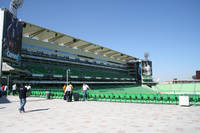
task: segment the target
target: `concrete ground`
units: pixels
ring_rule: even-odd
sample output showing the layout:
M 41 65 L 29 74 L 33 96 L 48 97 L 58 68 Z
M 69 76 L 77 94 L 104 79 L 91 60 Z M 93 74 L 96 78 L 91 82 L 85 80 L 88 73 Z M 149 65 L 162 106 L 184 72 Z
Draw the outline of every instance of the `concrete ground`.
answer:
M 19 104 L 19 100 L 17 96 L 8 96 L 7 99 L 3 98 L 0 99 L 0 133 L 66 133 L 64 132 L 73 133 L 140 133 L 200 133 L 200 106 L 181 107 L 177 105 L 146 104 L 126 103 L 120 103 L 98 102 L 93 101 L 79 102 L 71 102 L 69 103 L 61 99 L 46 100 L 42 98 L 27 97 L 27 103 L 25 107 L 26 113 L 18 113 Z

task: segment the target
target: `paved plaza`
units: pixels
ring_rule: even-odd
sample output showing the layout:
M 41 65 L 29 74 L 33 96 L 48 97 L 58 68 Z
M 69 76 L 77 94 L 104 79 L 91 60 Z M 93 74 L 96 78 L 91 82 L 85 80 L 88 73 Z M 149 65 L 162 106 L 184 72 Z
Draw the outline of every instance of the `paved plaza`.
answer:
M 17 96 L 8 96 L 7 99 L 3 98 L 0 99 L 0 133 L 68 133 L 200 133 L 200 106 L 181 107 L 177 105 L 148 104 L 126 103 L 94 102 L 96 101 L 76 102 L 67 102 L 61 99 L 57 99 L 47 100 L 43 98 L 27 97 L 27 103 L 25 107 L 26 113 L 18 113 L 19 104 L 19 100 Z

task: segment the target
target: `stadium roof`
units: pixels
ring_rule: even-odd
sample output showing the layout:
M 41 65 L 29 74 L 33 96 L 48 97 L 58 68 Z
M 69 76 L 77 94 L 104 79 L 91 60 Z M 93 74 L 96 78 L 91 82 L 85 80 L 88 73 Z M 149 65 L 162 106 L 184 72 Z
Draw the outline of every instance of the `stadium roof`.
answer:
M 76 49 L 80 49 L 86 52 L 91 52 L 95 54 L 99 54 L 103 56 L 104 56 L 117 60 L 124 62 L 127 62 L 133 60 L 137 60 L 139 59 L 125 54 L 99 45 L 89 42 L 64 34 L 38 26 L 22 21 L 23 25 L 23 36 L 36 39 L 38 40 L 52 43 L 56 45 L 65 46 Z
M 4 72 L 17 73 L 27 73 L 27 71 L 20 69 L 15 67 L 15 68 L 8 64 L 9 63 L 3 62 L 2 65 L 2 71 Z

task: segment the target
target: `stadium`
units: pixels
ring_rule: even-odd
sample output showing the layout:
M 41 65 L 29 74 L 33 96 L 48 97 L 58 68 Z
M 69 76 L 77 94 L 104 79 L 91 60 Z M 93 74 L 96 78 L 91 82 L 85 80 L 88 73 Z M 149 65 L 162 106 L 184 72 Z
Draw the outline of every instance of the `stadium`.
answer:
M 1 125 L 0 132 L 9 133 L 13 131 L 23 133 L 49 133 L 60 132 L 81 133 L 85 132 L 98 133 L 131 133 L 136 132 L 143 133 L 196 132 L 200 131 L 199 125 L 200 86 L 200 71 L 196 71 L 196 77 L 191 80 L 178 80 L 175 77 L 173 80 L 164 82 L 155 81 L 153 73 L 154 59 L 150 60 L 148 52 L 144 54 L 144 59 L 127 54 L 128 52 L 118 52 L 114 44 L 112 49 L 108 43 L 108 48 L 102 45 L 91 42 L 78 37 L 74 37 L 54 30 L 21 20 L 17 18 L 17 9 L 23 6 L 23 0 L 11 0 L 10 9 L 4 8 L 0 8 L 0 86 L 0 121 Z M 68 97 L 69 86 L 72 91 L 72 100 Z M 85 84 L 90 86 L 85 89 Z M 137 51 L 138 47 L 133 47 Z M 161 67 L 161 71 L 165 71 Z
M 62 88 L 64 84 L 68 84 L 70 81 L 74 86 L 74 92 L 79 94 L 81 100 L 82 94 L 81 88 L 83 83 L 87 83 L 92 89 L 87 95 L 88 100 L 116 102 L 129 102 L 152 103 L 156 103 L 179 104 L 179 96 L 189 96 L 190 102 L 192 104 L 198 104 L 200 101 L 199 93 L 200 83 L 180 83 L 163 85 L 153 82 L 152 73 L 152 62 L 148 60 L 148 57 L 141 59 L 111 49 L 74 37 L 32 24 L 27 22 L 21 21 L 22 31 L 22 38 L 20 38 L 18 42 L 22 42 L 17 51 L 19 57 L 15 57 L 14 60 L 12 55 L 13 51 L 9 49 L 10 54 L 4 54 L 8 57 L 3 57 L 3 71 L 4 82 L 9 85 L 8 94 L 12 93 L 11 88 L 12 84 L 17 83 L 31 84 L 32 87 L 30 95 L 38 97 L 46 97 L 46 91 L 50 91 L 51 98 L 58 98 L 62 99 L 64 95 Z M 5 12 L 10 16 L 12 16 L 6 10 Z M 5 69 L 6 66 L 11 69 L 9 70 Z M 8 16 L 7 21 L 11 20 Z

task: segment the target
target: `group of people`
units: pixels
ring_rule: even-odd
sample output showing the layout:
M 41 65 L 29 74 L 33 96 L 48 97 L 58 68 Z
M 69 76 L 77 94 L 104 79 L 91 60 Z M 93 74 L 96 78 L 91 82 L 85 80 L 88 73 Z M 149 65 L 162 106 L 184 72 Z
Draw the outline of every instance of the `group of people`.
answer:
M 24 105 L 25 107 L 26 102 L 27 92 L 30 92 L 31 88 L 30 84 L 25 86 L 22 82 L 21 84 L 13 84 L 12 87 L 13 95 L 15 95 L 18 91 L 20 102 L 20 108 L 18 109 L 20 113 L 25 112 Z M 71 82 L 69 84 L 65 84 L 63 87 L 64 96 L 64 100 L 66 100 L 68 102 L 72 102 L 73 88 L 73 86 Z M 85 101 L 87 96 L 87 90 L 91 88 L 85 83 L 83 83 L 82 87 L 83 95 L 83 99 L 81 100 Z M 6 92 L 7 88 L 7 85 L 2 85 L 0 88 L 0 92 Z
M 7 93 L 8 86 L 3 84 L 0 88 L 0 97 L 5 95 L 6 97 Z
M 63 87 L 64 96 L 64 100 L 66 100 L 68 102 L 72 102 L 73 88 L 72 83 L 71 85 L 71 81 L 68 85 L 66 83 Z M 83 101 L 87 100 L 86 99 L 87 93 L 87 89 L 91 89 L 90 88 L 87 84 L 83 83 L 82 89 L 83 91 Z
M 13 96 L 14 95 L 16 95 L 17 91 L 17 84 L 13 84 L 12 87 Z M 30 83 L 29 85 L 24 86 L 27 90 L 27 92 L 30 92 L 31 88 L 31 87 Z
M 25 111 L 24 107 L 26 103 L 27 92 L 30 92 L 28 91 L 32 88 L 31 87 L 30 85 L 24 86 L 24 84 L 18 84 L 20 85 L 14 84 L 12 86 L 13 95 L 15 95 L 18 91 L 20 102 L 20 108 L 18 109 L 20 113 L 22 112 L 26 112 Z M 6 85 L 2 85 L 0 88 L 0 96 L 2 95 L 6 95 L 6 90 L 7 92 L 8 86 Z
M 73 87 L 71 83 L 71 81 L 67 86 L 66 83 L 63 87 L 64 95 L 64 100 L 67 100 L 67 102 L 71 102 L 72 100 L 72 95 Z

